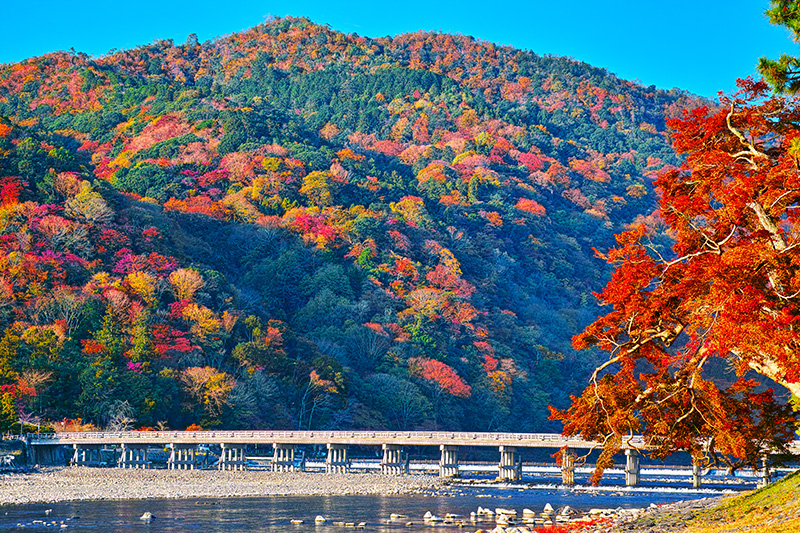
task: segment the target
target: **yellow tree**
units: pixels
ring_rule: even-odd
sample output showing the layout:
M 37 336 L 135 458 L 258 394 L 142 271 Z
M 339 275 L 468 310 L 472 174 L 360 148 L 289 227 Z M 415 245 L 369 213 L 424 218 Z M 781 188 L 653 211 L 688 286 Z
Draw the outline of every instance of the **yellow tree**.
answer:
M 205 285 L 201 275 L 195 269 L 181 268 L 171 273 L 168 279 L 177 300 L 193 300 L 195 293 Z

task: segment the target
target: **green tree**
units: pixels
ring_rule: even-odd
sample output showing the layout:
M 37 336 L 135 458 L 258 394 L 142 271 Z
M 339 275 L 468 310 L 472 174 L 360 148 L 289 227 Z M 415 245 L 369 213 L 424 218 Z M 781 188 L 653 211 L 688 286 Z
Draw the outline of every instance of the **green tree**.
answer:
M 97 421 L 102 420 L 106 415 L 106 410 L 109 404 L 120 397 L 121 372 L 119 366 L 124 346 L 123 341 L 124 336 L 119 320 L 109 307 L 103 321 L 101 329 L 94 335 L 95 339 L 85 342 L 84 351 L 90 360 L 88 365 L 84 368 L 79 377 L 81 384 L 81 392 L 77 402 L 86 415 Z
M 760 72 L 777 93 L 785 93 L 794 94 L 800 90 L 800 58 L 787 54 L 782 54 L 778 60 L 772 60 L 764 57 L 760 58 L 758 66 Z M 771 0 L 772 7 L 765 12 L 771 23 L 787 28 L 790 32 L 795 43 L 800 43 L 800 4 L 795 0 Z
M 18 415 L 15 394 L 15 383 L 18 375 L 11 365 L 13 360 L 16 359 L 20 339 L 8 328 L 0 342 L 0 431 L 9 431 L 17 421 Z
M 150 323 L 150 314 L 147 310 L 143 310 L 137 316 L 134 322 L 132 330 L 132 347 L 127 354 L 132 362 L 146 362 L 153 358 L 154 351 L 153 340 Z

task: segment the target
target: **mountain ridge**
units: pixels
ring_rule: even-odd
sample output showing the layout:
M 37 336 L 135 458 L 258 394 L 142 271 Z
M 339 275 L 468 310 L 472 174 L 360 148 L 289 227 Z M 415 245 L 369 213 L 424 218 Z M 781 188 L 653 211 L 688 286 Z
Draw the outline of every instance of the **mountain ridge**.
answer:
M 0 68 L 0 178 L 3 182 L 2 243 L 5 265 L 26 257 L 31 271 L 3 277 L 5 301 L 0 318 L 8 356 L 0 356 L 8 419 L 24 414 L 52 420 L 82 418 L 100 426 L 117 424 L 220 427 L 550 429 L 545 404 L 563 405 L 582 385 L 593 356 L 576 357 L 568 341 L 599 312 L 591 297 L 610 273 L 591 251 L 609 247 L 614 233 L 635 221 L 659 229 L 651 178 L 664 165 L 680 163 L 669 148 L 664 123 L 683 110 L 705 102 L 685 93 L 644 88 L 587 65 L 445 34 L 423 33 L 375 39 L 342 34 L 302 19 L 287 18 L 202 44 L 191 38 L 182 46 L 165 40 L 95 59 L 79 54 L 55 53 Z M 47 362 L 37 356 L 41 335 L 49 338 Z M 43 287 L 31 295 L 31 279 Z

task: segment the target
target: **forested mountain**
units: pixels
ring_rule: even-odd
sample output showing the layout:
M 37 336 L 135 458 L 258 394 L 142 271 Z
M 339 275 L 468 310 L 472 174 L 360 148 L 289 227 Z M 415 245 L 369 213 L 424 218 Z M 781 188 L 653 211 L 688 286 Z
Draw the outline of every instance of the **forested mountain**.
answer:
M 61 51 L 0 68 L 0 369 L 2 426 L 33 419 L 120 426 L 299 428 L 449 429 L 533 431 L 557 428 L 547 421 L 547 404 L 562 406 L 584 387 L 592 355 L 575 356 L 569 340 L 600 313 L 591 294 L 605 284 L 610 268 L 592 254 L 613 245 L 613 235 L 635 221 L 658 226 L 651 178 L 662 166 L 679 163 L 669 146 L 664 120 L 702 102 L 682 92 L 644 87 L 574 60 L 545 56 L 456 35 L 421 33 L 374 39 L 340 33 L 302 18 L 273 19 L 248 31 L 203 43 L 162 41 L 98 58 Z

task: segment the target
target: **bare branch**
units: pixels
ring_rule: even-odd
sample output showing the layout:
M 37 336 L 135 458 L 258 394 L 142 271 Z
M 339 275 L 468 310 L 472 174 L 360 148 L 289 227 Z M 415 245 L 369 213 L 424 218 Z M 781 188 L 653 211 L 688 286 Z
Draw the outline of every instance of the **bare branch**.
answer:
M 746 151 L 740 152 L 736 154 L 732 154 L 732 157 L 736 158 L 743 157 L 746 155 L 751 155 L 758 158 L 769 159 L 769 157 L 764 153 L 758 150 L 752 143 L 748 141 L 742 133 L 732 125 L 731 118 L 734 113 L 734 106 L 732 103 L 730 110 L 726 117 L 726 123 L 730 132 L 733 133 L 746 148 Z M 754 169 L 757 167 L 752 159 L 744 158 L 750 162 Z
M 787 191 L 775 199 L 770 206 L 769 209 L 771 209 L 782 199 L 786 196 L 795 193 L 800 192 L 796 189 L 792 189 L 792 190 Z
M 622 353 L 610 359 L 595 369 L 592 375 L 591 380 L 596 386 L 596 382 L 597 376 L 601 371 L 624 358 L 629 353 Z

